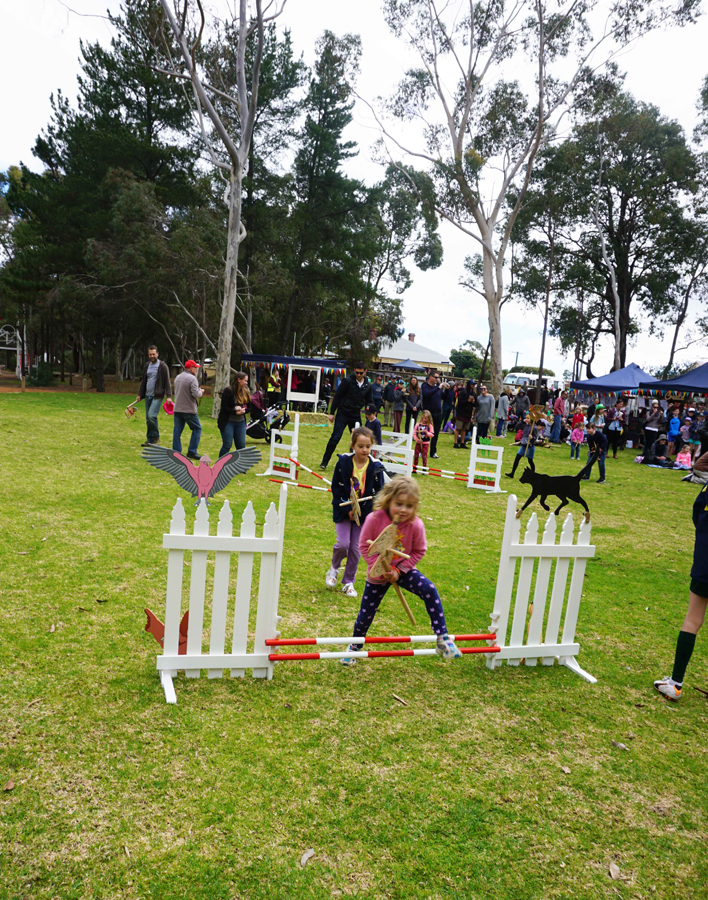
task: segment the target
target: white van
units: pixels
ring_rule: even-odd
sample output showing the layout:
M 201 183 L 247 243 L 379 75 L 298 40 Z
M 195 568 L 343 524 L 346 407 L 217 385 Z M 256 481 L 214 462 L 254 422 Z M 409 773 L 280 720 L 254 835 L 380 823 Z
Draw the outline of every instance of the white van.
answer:
M 514 372 L 506 375 L 503 382 L 504 387 L 510 387 L 515 394 L 521 386 L 525 389 L 536 387 L 538 376 L 532 373 Z M 547 388 L 551 391 L 565 388 L 565 384 L 563 380 L 559 378 L 550 376 L 543 376 L 541 381 L 546 383 Z

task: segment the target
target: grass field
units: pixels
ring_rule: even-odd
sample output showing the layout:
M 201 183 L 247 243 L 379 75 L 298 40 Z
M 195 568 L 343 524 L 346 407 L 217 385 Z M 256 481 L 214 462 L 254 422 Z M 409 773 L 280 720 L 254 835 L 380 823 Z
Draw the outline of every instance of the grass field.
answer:
M 144 630 L 146 605 L 163 615 L 167 555 L 160 547 L 179 488 L 139 458 L 145 420 L 123 418 L 125 399 L 111 394 L 0 394 L 0 422 L 4 441 L 0 543 L 0 787 L 0 898 L 145 898 L 211 900 L 354 897 L 525 900 L 624 898 L 704 898 L 708 896 L 707 700 L 690 686 L 708 687 L 707 643 L 700 637 L 681 704 L 670 705 L 652 691 L 651 681 L 670 672 L 676 635 L 685 610 L 693 537 L 690 512 L 697 488 L 681 482 L 679 473 L 634 466 L 631 450 L 608 462 L 608 485 L 588 484 L 583 491 L 592 511 L 596 559 L 589 561 L 578 627 L 579 663 L 600 680 L 591 686 L 562 667 L 506 667 L 490 672 L 477 656 L 449 663 L 434 659 L 361 661 L 351 670 L 329 662 L 280 664 L 271 683 L 250 679 L 176 679 L 178 706 L 166 706 L 154 666 L 158 645 Z M 440 588 L 451 631 L 485 630 L 492 609 L 506 496 L 468 490 L 462 483 L 421 479 L 429 551 L 420 567 Z M 297 489 L 289 494 L 280 610 L 284 636 L 349 633 L 358 603 L 323 587 L 334 535 L 327 495 Z M 279 487 L 249 472 L 226 489 L 237 520 L 251 498 L 260 524 Z M 384 603 L 371 633 L 410 633 L 406 618 L 392 593 Z M 303 427 L 300 459 L 315 468 L 329 431 Z M 576 470 L 566 448 L 537 452 L 536 468 L 556 474 Z M 220 444 L 216 424 L 206 417 L 201 449 L 215 458 Z M 466 467 L 467 458 L 441 439 L 443 467 Z M 301 855 L 310 847 L 315 855 L 301 868 Z M 413 603 L 420 624 L 425 612 Z

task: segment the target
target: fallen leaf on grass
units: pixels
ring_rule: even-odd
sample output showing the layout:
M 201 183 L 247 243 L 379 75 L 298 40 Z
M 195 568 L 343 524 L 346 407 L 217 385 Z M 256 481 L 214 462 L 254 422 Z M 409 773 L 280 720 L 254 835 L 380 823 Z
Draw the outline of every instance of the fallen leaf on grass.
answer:
M 49 633 L 54 633 L 55 631 L 56 626 L 53 624 L 52 624 L 49 629 Z
M 89 610 L 83 607 L 79 606 L 80 607 L 77 607 L 79 611 L 87 611 Z
M 612 746 L 613 746 L 621 750 L 628 751 L 629 749 L 626 745 L 620 742 L 613 740 L 611 742 Z
M 315 854 L 315 850 L 311 848 L 307 850 L 302 856 L 300 860 L 300 867 L 304 867 L 310 858 L 311 859 Z
M 42 538 L 41 542 L 43 542 L 47 541 L 47 537 L 43 537 L 45 538 Z
M 15 787 L 15 782 L 11 779 L 7 781 L 7 782 L 4 786 L 3 790 L 7 792 L 12 791 Z
M 27 709 L 37 704 L 41 701 L 41 698 L 36 698 L 36 699 L 32 701 L 28 704 L 26 705 L 25 709 Z
M 408 706 L 409 704 L 405 700 L 394 693 L 392 695 L 394 698 L 396 700 L 404 706 Z
M 284 706 L 284 708 L 288 709 L 292 709 L 292 705 L 289 703 L 285 703 Z
M 565 774 L 569 774 L 571 773 L 571 769 L 569 767 L 565 766 L 561 766 L 561 771 Z
M 106 598 L 101 599 L 97 598 L 96 601 L 99 604 L 108 602 L 108 599 Z
M 610 877 L 614 880 L 620 880 L 622 876 L 619 867 L 613 862 L 609 862 L 609 871 Z

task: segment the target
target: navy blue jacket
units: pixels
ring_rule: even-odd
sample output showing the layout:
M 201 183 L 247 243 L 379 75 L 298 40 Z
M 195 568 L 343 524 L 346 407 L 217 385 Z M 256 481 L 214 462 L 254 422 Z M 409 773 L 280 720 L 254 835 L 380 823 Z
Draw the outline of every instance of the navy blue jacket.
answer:
M 374 442 L 377 446 L 382 444 L 382 433 L 381 424 L 378 419 L 370 420 L 367 419 L 363 426 L 367 428 L 374 434 Z
M 694 502 L 693 509 L 693 521 L 696 531 L 695 537 L 693 565 L 691 571 L 691 577 L 699 581 L 708 583 L 708 484 L 702 488 Z
M 340 503 L 350 500 L 351 480 L 353 473 L 353 453 L 340 454 L 335 467 L 332 482 L 333 521 L 337 523 L 348 519 L 351 506 L 340 507 Z M 369 464 L 366 471 L 365 485 L 361 496 L 373 496 L 383 487 L 384 468 L 381 462 L 370 457 Z M 362 523 L 372 510 L 373 506 L 373 500 L 367 500 L 360 504 L 361 508 L 361 514 L 360 518 Z
M 429 411 L 434 414 L 441 414 L 442 390 L 438 384 L 430 385 L 426 380 L 421 384 L 422 404 L 422 408 Z
M 600 430 L 596 430 L 594 436 L 587 432 L 587 442 L 589 451 L 593 454 L 597 453 L 598 455 L 607 450 L 608 446 L 608 439 Z

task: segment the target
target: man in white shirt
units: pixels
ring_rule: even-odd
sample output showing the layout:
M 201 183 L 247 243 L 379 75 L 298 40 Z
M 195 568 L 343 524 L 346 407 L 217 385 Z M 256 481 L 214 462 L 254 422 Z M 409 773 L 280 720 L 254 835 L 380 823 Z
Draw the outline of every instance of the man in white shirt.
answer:
M 187 458 L 199 460 L 198 450 L 202 429 L 197 410 L 197 401 L 203 396 L 203 392 L 199 387 L 199 383 L 195 373 L 201 368 L 194 360 L 190 359 L 184 363 L 184 371 L 175 378 L 174 387 L 175 391 L 174 408 L 174 425 L 172 450 L 182 453 L 181 437 L 185 424 L 189 426 L 191 433 Z

